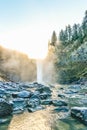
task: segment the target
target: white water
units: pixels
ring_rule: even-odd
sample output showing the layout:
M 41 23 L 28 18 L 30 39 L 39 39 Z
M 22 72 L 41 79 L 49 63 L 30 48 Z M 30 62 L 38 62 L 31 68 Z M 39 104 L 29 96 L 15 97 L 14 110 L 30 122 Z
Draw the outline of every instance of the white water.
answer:
M 42 68 L 43 61 L 38 59 L 37 59 L 37 81 L 38 83 L 42 83 L 43 79 L 43 71 L 42 73 L 43 70 L 43 66 Z

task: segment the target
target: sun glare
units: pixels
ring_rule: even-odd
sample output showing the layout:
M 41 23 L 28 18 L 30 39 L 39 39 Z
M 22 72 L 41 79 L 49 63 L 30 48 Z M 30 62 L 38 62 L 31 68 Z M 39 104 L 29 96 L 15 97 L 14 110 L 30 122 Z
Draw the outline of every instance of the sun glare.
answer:
M 39 29 L 35 29 L 35 26 L 34 29 L 29 28 L 25 29 L 27 28 L 18 29 L 14 31 L 3 33 L 5 34 L 0 35 L 0 44 L 6 47 L 7 48 L 13 49 L 24 53 L 28 55 L 30 57 L 28 58 L 39 59 L 44 59 L 46 56 L 48 48 L 48 40 L 46 32 L 43 32 L 45 31 Z

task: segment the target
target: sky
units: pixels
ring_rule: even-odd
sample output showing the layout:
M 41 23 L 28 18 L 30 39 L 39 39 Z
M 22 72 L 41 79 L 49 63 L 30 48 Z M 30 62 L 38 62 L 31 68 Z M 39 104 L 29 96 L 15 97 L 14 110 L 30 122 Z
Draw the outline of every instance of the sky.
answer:
M 46 55 L 47 51 L 48 42 L 50 39 L 54 30 L 56 31 L 57 37 L 60 30 L 65 28 L 66 25 L 70 24 L 71 26 L 75 23 L 81 23 L 84 16 L 85 10 L 87 10 L 87 0 L 0 0 L 0 45 L 1 45 L 8 48 L 20 51 L 29 55 L 29 57 L 34 58 L 42 58 Z

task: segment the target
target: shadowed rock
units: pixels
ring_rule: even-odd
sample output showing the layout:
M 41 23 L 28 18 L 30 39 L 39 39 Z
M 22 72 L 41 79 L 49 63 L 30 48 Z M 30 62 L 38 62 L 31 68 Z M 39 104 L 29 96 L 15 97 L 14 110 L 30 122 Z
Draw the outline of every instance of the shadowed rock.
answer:
M 54 106 L 67 106 L 67 103 L 65 101 L 59 100 L 53 100 L 52 102 Z
M 86 125 L 87 125 L 87 107 L 72 107 L 71 110 L 71 116 L 74 117 L 78 119 Z
M 7 116 L 11 115 L 12 111 L 13 111 L 12 106 L 8 103 L 4 101 L 0 101 L 0 117 Z
M 54 112 L 68 112 L 69 110 L 69 108 L 64 106 L 65 107 L 59 107 L 54 109 Z

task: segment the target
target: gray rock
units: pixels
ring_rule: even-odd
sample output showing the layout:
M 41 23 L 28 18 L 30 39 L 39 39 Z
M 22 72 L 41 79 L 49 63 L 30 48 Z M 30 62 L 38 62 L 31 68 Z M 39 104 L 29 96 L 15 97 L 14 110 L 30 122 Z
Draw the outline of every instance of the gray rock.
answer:
M 49 98 L 51 95 L 51 93 L 49 93 L 43 92 L 45 93 L 41 93 L 40 96 L 41 100 L 43 100 Z
M 28 111 L 29 112 L 33 112 L 44 109 L 42 106 L 38 106 L 34 108 L 30 108 L 29 106 Z
M 35 108 L 40 105 L 40 100 L 37 98 L 32 98 L 28 101 L 27 106 L 31 108 Z
M 23 91 L 12 93 L 12 97 L 15 98 L 19 97 L 20 98 L 29 98 L 31 96 L 31 92 L 24 90 Z
M 43 101 L 40 103 L 43 105 L 52 105 L 52 99 L 48 99 Z
M 46 93 L 51 93 L 51 92 L 50 88 L 43 85 L 43 86 L 40 87 L 35 90 L 38 91 L 41 93 L 48 92 Z
M 23 91 L 22 91 L 18 93 L 18 97 L 23 98 L 29 98 L 31 96 L 31 92 L 25 90 Z
M 72 107 L 71 110 L 71 116 L 76 118 L 86 125 L 87 125 L 87 107 Z
M 79 92 L 76 90 L 65 90 L 65 92 L 63 93 L 68 94 L 74 94 Z
M 65 95 L 63 94 L 58 94 L 58 97 L 63 98 L 65 98 Z
M 69 108 L 64 106 L 62 107 L 58 107 L 54 109 L 54 112 L 68 112 L 69 110 Z
M 25 110 L 21 107 L 16 107 L 15 109 L 14 107 L 13 114 L 22 114 L 24 111 Z
M 11 105 L 8 103 L 4 101 L 0 101 L 0 117 L 8 116 L 11 115 L 13 110 Z
M 81 85 L 72 85 L 67 88 L 69 89 L 80 90 L 81 89 Z
M 68 105 L 65 101 L 59 100 L 53 100 L 52 103 L 54 106 L 67 106 Z
M 9 116 L 5 117 L 6 118 L 0 118 L 0 125 L 5 124 L 10 122 L 12 118 L 12 116 L 7 117 Z
M 13 114 L 16 113 L 18 112 L 16 111 L 22 111 L 26 108 L 27 104 L 25 100 L 22 98 L 17 98 L 13 100 L 11 104 L 13 103 Z
M 0 94 L 5 94 L 6 93 L 5 89 L 0 88 Z

